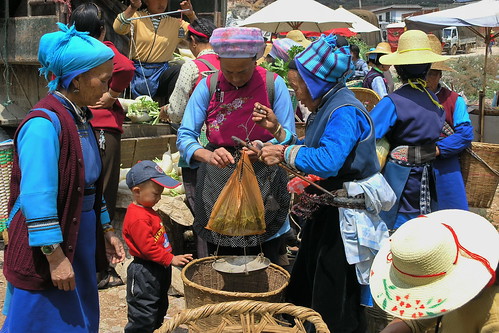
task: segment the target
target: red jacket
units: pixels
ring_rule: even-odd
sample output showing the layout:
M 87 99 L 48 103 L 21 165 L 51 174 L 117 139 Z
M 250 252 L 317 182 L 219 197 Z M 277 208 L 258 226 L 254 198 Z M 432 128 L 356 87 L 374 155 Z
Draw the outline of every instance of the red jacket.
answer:
M 166 266 L 170 265 L 173 257 L 172 250 L 166 231 L 161 221 L 160 215 L 151 208 L 144 207 L 131 203 L 128 207 L 123 223 L 123 237 L 129 249 L 130 255 Z
M 132 61 L 118 51 L 112 42 L 106 41 L 103 43 L 114 51 L 113 65 L 113 73 L 108 85 L 113 91 L 120 92 L 124 91 L 128 86 L 132 79 L 135 71 L 134 65 Z M 91 121 L 92 126 L 97 129 L 102 129 L 116 131 L 122 133 L 122 126 L 125 116 L 124 111 L 120 103 L 116 101 L 111 109 L 92 109 L 93 117 Z

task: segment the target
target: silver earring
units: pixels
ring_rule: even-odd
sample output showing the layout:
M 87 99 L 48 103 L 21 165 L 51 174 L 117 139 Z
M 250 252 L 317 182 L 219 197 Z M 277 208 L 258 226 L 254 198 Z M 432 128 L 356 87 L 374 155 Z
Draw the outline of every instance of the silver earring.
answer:
M 73 91 L 73 93 L 77 93 L 75 94 L 79 93 L 80 90 L 77 88 L 76 87 Z

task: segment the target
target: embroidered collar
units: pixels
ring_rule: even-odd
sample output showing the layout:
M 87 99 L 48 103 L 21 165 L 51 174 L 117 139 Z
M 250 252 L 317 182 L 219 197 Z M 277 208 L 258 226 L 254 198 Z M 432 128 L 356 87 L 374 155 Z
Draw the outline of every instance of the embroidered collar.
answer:
M 52 93 L 58 97 L 59 97 L 59 99 L 65 107 L 73 116 L 73 117 L 77 123 L 78 124 L 84 124 L 88 121 L 92 119 L 93 116 L 90 110 L 86 107 L 83 108 L 83 109 L 76 105 L 65 96 L 57 90 Z

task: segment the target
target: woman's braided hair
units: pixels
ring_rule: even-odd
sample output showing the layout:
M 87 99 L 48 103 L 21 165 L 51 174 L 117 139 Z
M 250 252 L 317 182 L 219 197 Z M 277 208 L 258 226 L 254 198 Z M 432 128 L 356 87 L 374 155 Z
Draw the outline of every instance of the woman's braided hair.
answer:
M 189 40 L 191 36 L 199 43 L 209 43 L 209 38 L 217 27 L 216 26 L 212 21 L 206 18 L 201 17 L 195 20 L 191 23 L 191 27 L 195 30 L 208 36 L 208 38 L 200 36 L 195 34 L 188 30 L 187 37 Z

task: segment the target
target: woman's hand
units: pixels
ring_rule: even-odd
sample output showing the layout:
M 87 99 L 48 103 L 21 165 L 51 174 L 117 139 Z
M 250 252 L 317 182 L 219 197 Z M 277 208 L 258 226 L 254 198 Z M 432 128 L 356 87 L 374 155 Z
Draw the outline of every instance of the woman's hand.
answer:
M 108 231 L 104 233 L 105 237 L 106 254 L 108 261 L 112 264 L 116 264 L 124 261 L 125 257 L 125 253 L 123 245 L 121 241 L 115 234 L 113 231 Z
M 250 149 L 245 147 L 241 148 L 245 151 L 249 158 L 252 163 L 255 163 L 258 159 L 259 161 L 260 153 L 257 153 Z M 260 140 L 255 140 L 250 143 L 250 144 L 258 149 L 260 152 L 264 145 L 264 143 Z
M 194 21 L 197 18 L 193 9 L 193 8 L 192 4 L 190 0 L 185 0 L 180 3 L 181 10 L 182 9 L 188 9 L 189 11 L 184 12 L 189 19 L 190 22 Z
M 273 110 L 257 102 L 254 106 L 254 108 L 252 116 L 252 120 L 258 125 L 272 133 L 278 128 L 278 121 L 276 116 Z
M 89 108 L 98 108 L 111 109 L 114 104 L 116 100 L 116 98 L 113 98 L 109 92 L 106 92 L 94 106 L 89 106 Z
M 283 153 L 285 149 L 285 146 L 279 145 L 267 145 L 262 148 L 260 157 L 259 159 L 268 165 L 275 165 L 283 161 Z
M 162 120 L 164 122 L 171 122 L 171 121 L 167 112 L 168 108 L 168 105 L 163 105 L 165 106 L 160 107 L 160 111 L 159 116 L 160 120 Z
M 135 10 L 139 9 L 142 5 L 142 1 L 140 0 L 130 0 L 130 7 L 134 10 Z
M 235 162 L 234 158 L 225 148 L 221 147 L 212 152 L 211 153 L 207 162 L 208 163 L 212 165 L 216 166 L 220 168 L 223 168 L 230 164 L 234 164 Z
M 76 285 L 74 272 L 71 264 L 69 260 L 65 255 L 60 246 L 50 255 L 47 255 L 46 257 L 49 264 L 49 268 L 53 285 L 60 290 L 69 291 L 74 290 Z

